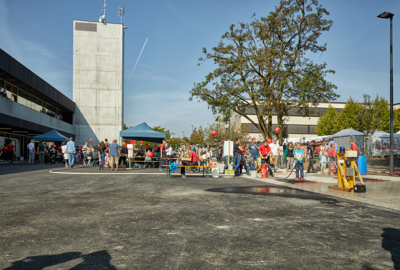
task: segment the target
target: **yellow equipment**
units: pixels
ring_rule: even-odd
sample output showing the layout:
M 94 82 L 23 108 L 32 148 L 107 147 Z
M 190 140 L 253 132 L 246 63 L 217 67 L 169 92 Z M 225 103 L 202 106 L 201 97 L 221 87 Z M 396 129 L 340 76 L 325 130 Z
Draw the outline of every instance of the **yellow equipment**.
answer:
M 362 185 L 364 185 L 364 182 L 358 170 L 357 165 L 355 161 L 357 157 L 357 151 L 349 151 L 349 150 L 344 153 L 337 152 L 337 168 L 338 168 L 337 172 L 338 186 L 336 187 L 346 190 L 350 191 L 350 190 L 354 189 L 355 182 L 356 180 L 355 175 L 356 171 L 358 173 L 358 177 Z

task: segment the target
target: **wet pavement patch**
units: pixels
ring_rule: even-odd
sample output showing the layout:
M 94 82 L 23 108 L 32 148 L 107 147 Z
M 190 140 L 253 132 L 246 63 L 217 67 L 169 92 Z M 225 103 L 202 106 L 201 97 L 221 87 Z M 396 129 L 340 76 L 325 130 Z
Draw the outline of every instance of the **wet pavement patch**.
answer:
M 301 181 L 297 181 L 293 179 L 275 179 L 275 180 L 286 183 L 291 184 L 321 184 L 322 182 L 311 181 L 305 180 Z
M 333 199 L 316 193 L 307 191 L 291 188 L 275 186 L 250 186 L 246 187 L 227 187 L 207 189 L 206 191 L 212 192 L 227 193 L 245 194 L 260 195 L 264 195 L 284 197 L 293 198 L 305 199 L 318 200 L 324 200 L 337 201 Z

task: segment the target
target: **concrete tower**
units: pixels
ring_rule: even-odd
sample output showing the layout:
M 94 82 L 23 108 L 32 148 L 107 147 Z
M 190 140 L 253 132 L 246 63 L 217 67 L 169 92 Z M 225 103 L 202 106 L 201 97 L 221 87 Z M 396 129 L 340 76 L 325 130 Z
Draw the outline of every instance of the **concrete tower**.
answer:
M 76 135 L 75 142 L 80 145 L 92 138 L 94 144 L 107 138 L 110 142 L 114 139 L 120 140 L 119 133 L 123 128 L 123 70 L 124 48 L 124 40 L 123 25 L 101 22 L 78 21 L 74 19 L 73 24 L 73 100 L 76 104 L 74 120 L 75 130 Z

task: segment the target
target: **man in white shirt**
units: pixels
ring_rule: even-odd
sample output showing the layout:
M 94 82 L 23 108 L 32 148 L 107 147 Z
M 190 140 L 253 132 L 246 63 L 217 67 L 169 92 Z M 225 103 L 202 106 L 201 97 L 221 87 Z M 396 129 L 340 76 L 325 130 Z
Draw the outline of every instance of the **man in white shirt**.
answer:
M 171 158 L 172 154 L 172 147 L 170 144 L 166 151 L 167 158 Z
M 35 149 L 34 140 L 30 140 L 32 141 L 27 145 L 27 147 L 29 151 L 29 157 L 28 164 L 34 164 L 35 156 Z
M 277 139 L 275 138 L 274 138 L 272 143 L 269 144 L 269 146 L 271 150 L 274 160 L 274 172 L 276 172 L 277 168 L 279 153 L 279 143 L 277 143 Z

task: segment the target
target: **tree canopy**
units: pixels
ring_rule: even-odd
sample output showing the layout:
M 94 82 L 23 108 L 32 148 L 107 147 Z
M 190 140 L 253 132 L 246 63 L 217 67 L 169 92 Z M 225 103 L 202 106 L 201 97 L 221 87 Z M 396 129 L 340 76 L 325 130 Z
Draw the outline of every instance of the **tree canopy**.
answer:
M 306 115 L 310 112 L 309 107 L 319 103 L 335 100 L 338 96 L 334 91 L 335 85 L 325 80 L 326 75 L 335 71 L 326 69 L 326 63 L 316 64 L 305 56 L 310 53 L 320 53 L 326 51 L 326 44 L 319 44 L 318 39 L 322 33 L 329 30 L 333 22 L 324 18 L 330 13 L 316 0 L 282 0 L 278 6 L 266 17 L 257 18 L 254 14 L 252 23 L 239 23 L 238 26 L 231 25 L 228 31 L 222 35 L 222 40 L 209 52 L 203 47 L 204 57 L 199 59 L 200 63 L 207 60 L 213 60 L 218 67 L 208 74 L 203 82 L 195 84 L 191 91 L 191 100 L 195 98 L 207 102 L 215 115 L 225 115 L 232 111 L 244 117 L 259 130 L 265 139 L 272 136 L 272 113 L 276 113 L 278 121 L 278 127 L 282 130 L 289 109 L 297 108 L 300 114 Z M 256 118 L 250 116 L 246 113 L 249 108 L 254 109 Z M 279 131 L 279 138 L 281 142 L 283 133 Z
M 388 101 L 382 97 L 377 96 L 372 102 L 369 95 L 364 95 L 364 102 L 359 102 L 354 100 L 350 97 L 343 109 L 338 112 L 337 110 L 330 106 L 324 115 L 320 116 L 316 129 L 317 135 L 328 135 L 333 134 L 343 129 L 351 128 L 364 133 L 366 135 L 371 135 L 377 129 L 381 130 L 385 132 L 390 132 L 390 114 Z M 394 128 L 395 132 L 400 130 L 400 110 L 394 110 Z

